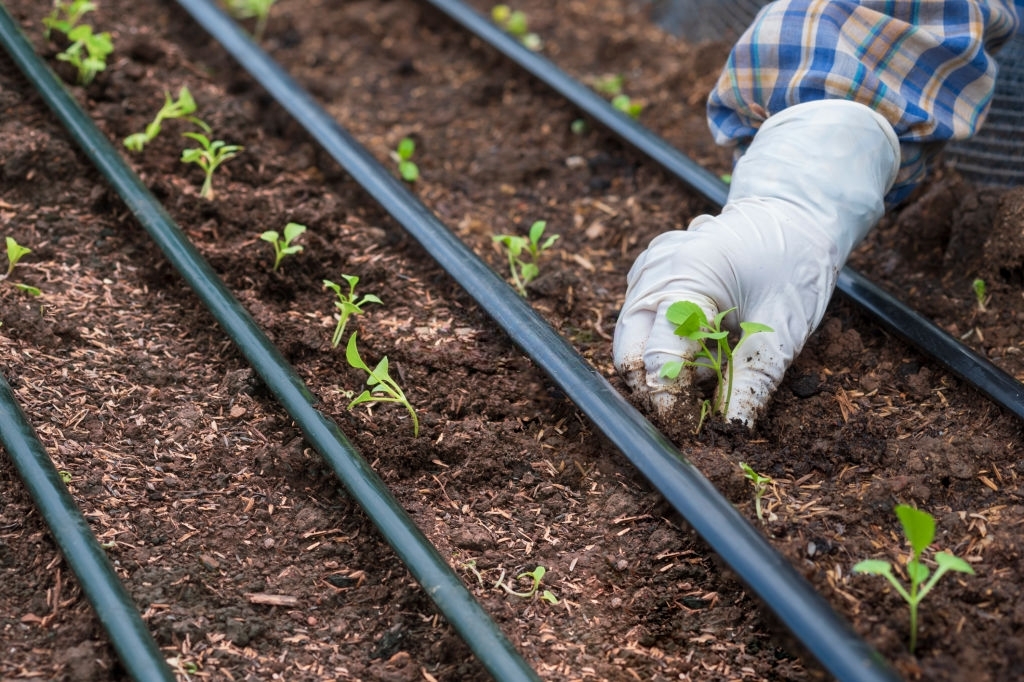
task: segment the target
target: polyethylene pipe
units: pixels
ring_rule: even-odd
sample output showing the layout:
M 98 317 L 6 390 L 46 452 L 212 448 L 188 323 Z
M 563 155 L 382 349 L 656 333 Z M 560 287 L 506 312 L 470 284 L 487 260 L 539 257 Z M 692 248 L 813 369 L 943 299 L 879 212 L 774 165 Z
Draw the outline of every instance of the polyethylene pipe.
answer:
M 527 304 L 525 300 L 445 227 L 412 193 L 353 138 L 225 14 L 205 0 L 178 0 L 179 4 L 234 57 L 387 212 L 394 217 L 537 364 L 646 477 L 708 543 L 767 604 L 829 671 L 841 680 L 897 680 L 883 659 L 859 637 L 689 461 Z
M 492 23 L 458 0 L 425 0 L 449 17 L 570 101 L 586 115 L 607 128 L 626 143 L 643 153 L 720 208 L 727 199 L 728 185 L 695 163 L 664 140 L 612 107 L 595 92 L 566 74 L 545 58 L 527 49 Z M 836 288 L 875 318 L 883 326 L 906 340 L 1020 419 L 1024 419 L 1024 385 L 963 344 L 926 318 L 918 314 L 848 266 L 842 270 Z
M 88 523 L 76 506 L 63 481 L 27 419 L 6 379 L 0 374 L 0 442 L 9 454 L 25 486 L 54 537 L 64 557 L 110 638 L 123 666 L 132 678 L 139 681 L 162 681 L 171 682 L 175 679 L 141 617 L 133 601 L 119 580 L 104 551 L 92 533 Z M 0 32 L 5 31 L 4 19 L 7 15 L 0 4 Z
M 351 496 L 357 501 L 454 629 L 458 632 L 488 671 L 499 681 L 539 680 L 537 674 L 523 660 L 456 575 L 387 490 L 386 486 L 334 423 L 314 408 L 312 394 L 169 216 L 47 66 L 41 62 L 4 8 L 0 3 L 0 32 L 5 48 L 83 150 L 123 199 L 128 207 L 224 329 L 311 443 L 331 466 Z

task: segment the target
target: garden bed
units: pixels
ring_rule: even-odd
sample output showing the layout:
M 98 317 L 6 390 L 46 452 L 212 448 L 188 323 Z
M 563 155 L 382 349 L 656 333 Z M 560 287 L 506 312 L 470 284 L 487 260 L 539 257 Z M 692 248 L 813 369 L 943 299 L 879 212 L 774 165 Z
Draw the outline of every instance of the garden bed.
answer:
M 74 94 L 114 142 L 145 128 L 168 91 L 188 86 L 216 136 L 246 149 L 217 172 L 213 202 L 198 196 L 203 173 L 179 162 L 186 124 L 174 122 L 131 163 L 347 434 L 541 677 L 548 679 L 818 679 L 821 675 L 672 510 L 450 279 L 176 6 L 104 0 L 87 21 L 113 35 L 115 52 L 106 72 Z M 32 250 L 11 278 L 42 289 L 40 299 L 0 285 L 0 366 L 165 652 L 189 677 L 215 679 L 483 680 L 485 673 L 220 330 L 4 56 L 0 66 L 0 227 Z M 1021 574 L 1018 422 L 838 296 L 753 435 L 711 425 L 697 435 L 660 423 L 686 455 L 755 523 L 752 492 L 737 463 L 773 477 L 764 534 L 908 680 L 1014 680 L 1023 666 Z M 413 137 L 421 176 L 412 189 L 434 213 L 500 273 L 508 267 L 491 236 L 524 233 L 535 219 L 560 235 L 528 299 L 602 374 L 624 391 L 611 366 L 611 336 L 628 268 L 650 238 L 712 208 L 646 160 L 597 130 L 573 133 L 574 109 L 426 6 L 408 1 L 281 2 L 274 9 L 263 45 L 383 164 L 402 137 Z M 982 189 L 943 169 L 908 205 L 888 216 L 855 255 L 853 265 L 1014 376 L 1023 377 L 1024 191 Z M 585 83 L 622 73 L 628 94 L 646 103 L 640 121 L 716 173 L 729 171 L 729 154 L 711 144 L 702 107 L 729 45 L 689 46 L 659 32 L 635 4 L 604 0 L 523 5 L 550 58 Z M 3 678 L 119 679 L 117 659 L 6 457 L 0 459 L 0 619 Z M 849 575 L 860 558 L 902 559 L 907 552 L 891 509 L 899 501 L 920 506 L 938 518 L 937 546 L 968 558 L 978 575 L 946 577 L 924 604 L 917 656 L 906 650 L 906 608 L 880 578 Z M 360 277 L 359 290 L 383 299 L 353 321 L 364 357 L 374 362 L 386 355 L 420 418 L 421 434 L 414 439 L 408 413 L 399 406 L 346 409 L 365 380 L 330 343 L 335 309 L 322 280 L 341 281 L 343 273 Z M 272 250 L 258 235 L 291 221 L 306 225 L 302 250 L 272 272 Z M 559 605 L 511 596 L 493 584 L 539 566 Z M 50 63 L 57 49 L 40 35 L 48 2 L 6 3 Z M 970 287 L 976 276 L 985 279 L 992 298 L 981 311 Z

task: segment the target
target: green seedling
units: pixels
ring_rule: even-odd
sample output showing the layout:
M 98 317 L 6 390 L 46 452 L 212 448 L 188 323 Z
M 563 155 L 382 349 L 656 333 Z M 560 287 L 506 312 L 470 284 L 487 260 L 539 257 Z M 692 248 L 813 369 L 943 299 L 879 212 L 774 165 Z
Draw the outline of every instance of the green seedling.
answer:
M 710 368 L 716 376 L 718 389 L 713 406 L 715 414 L 727 414 L 731 399 L 734 371 L 733 355 L 752 334 L 775 331 L 770 327 L 758 322 L 740 322 L 742 336 L 733 348 L 728 342 L 728 331 L 721 328 L 722 321 L 735 307 L 721 312 L 710 322 L 704 312 L 697 304 L 690 301 L 678 301 L 670 306 L 666 314 L 667 319 L 677 326 L 674 333 L 678 336 L 696 341 L 700 349 L 693 360 L 669 361 L 662 367 L 661 376 L 675 380 L 684 367 Z M 728 373 L 723 375 L 723 363 Z M 713 342 L 714 349 L 708 345 Z
M 48 40 L 53 30 L 67 35 L 78 23 L 85 14 L 96 9 L 97 5 L 89 0 L 73 0 L 67 3 L 55 0 L 53 12 L 42 20 L 45 30 L 44 35 Z
M 73 479 L 72 475 L 69 471 L 63 470 L 59 470 L 58 474 L 64 484 L 66 485 L 70 484 Z
M 215 197 L 212 185 L 212 177 L 214 172 L 221 164 L 237 155 L 245 147 L 234 145 L 228 145 L 222 140 L 210 140 L 205 134 L 193 132 L 187 132 L 182 135 L 197 142 L 201 147 L 186 149 L 182 152 L 181 161 L 185 163 L 195 163 L 201 167 L 205 173 L 205 180 L 200 193 L 201 197 L 211 200 Z
M 576 135 L 582 135 L 586 133 L 588 129 L 587 121 L 581 118 L 573 120 L 570 126 L 571 132 Z
M 473 573 L 477 580 L 479 585 L 483 585 L 483 577 L 480 571 L 477 569 L 475 560 L 470 560 L 465 562 L 464 562 L 463 566 Z
M 494 587 L 501 587 L 509 594 L 517 597 L 529 599 L 539 594 L 541 599 L 551 604 L 558 604 L 559 600 L 550 590 L 546 590 L 539 592 L 541 582 L 548 569 L 539 564 L 533 571 L 521 573 L 516 577 L 519 579 L 530 578 L 532 582 L 531 587 L 525 591 L 517 591 L 504 581 L 505 574 L 504 569 Z
M 643 110 L 644 106 L 641 102 L 633 100 L 626 94 L 620 94 L 613 97 L 611 103 L 614 108 L 626 114 L 634 119 L 638 119 Z
M 906 505 L 897 505 L 894 510 L 902 526 L 904 534 L 911 547 L 911 557 L 907 560 L 905 569 L 910 584 L 908 590 L 894 574 L 892 565 L 886 560 L 870 559 L 859 562 L 852 569 L 854 573 L 879 575 L 885 578 L 909 605 L 909 649 L 912 654 L 916 650 L 918 627 L 918 605 L 933 588 L 941 577 L 950 571 L 974 574 L 974 570 L 965 560 L 947 552 L 938 552 L 933 556 L 937 567 L 929 579 L 930 569 L 921 561 L 922 554 L 933 542 L 935 534 L 935 518 L 928 513 Z
M 507 32 L 519 39 L 526 48 L 532 51 L 538 51 L 543 48 L 543 43 L 538 34 L 529 31 L 528 19 L 525 12 L 518 10 L 512 10 L 507 4 L 500 4 L 493 7 L 491 13 L 492 19 Z
M 541 239 L 546 228 L 546 221 L 540 220 L 533 223 L 530 229 L 528 237 L 516 235 L 497 235 L 492 238 L 495 243 L 500 243 L 505 247 L 511 272 L 516 288 L 522 296 L 527 297 L 526 286 L 539 275 L 539 260 L 542 254 L 549 249 L 560 235 L 551 235 L 541 243 Z
M 415 143 L 413 139 L 406 137 L 400 140 L 395 150 L 391 152 L 391 157 L 398 165 L 399 173 L 403 180 L 412 183 L 419 179 L 419 171 L 418 167 L 411 159 L 415 151 Z
M 13 238 L 9 236 L 5 238 L 8 267 L 5 276 L 5 278 L 10 276 L 18 262 L 27 254 L 31 253 L 31 249 L 21 245 Z
M 605 95 L 613 97 L 622 93 L 624 84 L 624 76 L 620 74 L 612 74 L 601 77 L 594 81 L 594 89 L 598 92 Z
M 349 403 L 350 410 L 358 405 L 366 403 L 395 403 L 403 405 L 409 413 L 412 418 L 414 437 L 418 437 L 419 425 L 418 416 L 401 388 L 389 374 L 389 362 L 387 356 L 383 357 L 376 367 L 371 369 L 362 359 L 357 348 L 357 332 L 353 332 L 349 339 L 346 350 L 346 358 L 349 365 L 354 368 L 362 370 L 368 374 L 367 384 L 370 388 L 364 391 Z
M 261 41 L 265 31 L 270 11 L 276 0 L 227 0 L 226 4 L 228 9 L 235 18 L 242 20 L 256 18 L 256 25 L 252 36 L 257 43 Z
M 343 274 L 342 276 L 348 284 L 348 292 L 343 292 L 341 286 L 329 280 L 323 280 L 324 287 L 334 291 L 336 295 L 335 305 L 339 312 L 339 318 L 332 337 L 332 346 L 337 347 L 341 340 L 346 326 L 351 316 L 364 314 L 363 306 L 368 303 L 382 304 L 383 303 L 376 295 L 367 294 L 358 299 L 354 292 L 360 277 Z
M 972 283 L 972 287 L 976 300 L 978 308 L 980 312 L 985 312 L 987 308 L 986 307 L 990 299 L 987 294 L 987 287 L 985 281 L 980 278 L 975 278 Z
M 275 254 L 275 259 L 273 271 L 277 271 L 282 261 L 286 256 L 298 253 L 303 250 L 303 246 L 292 242 L 307 230 L 307 226 L 292 222 L 288 222 L 283 231 L 283 235 L 273 230 L 263 232 L 260 237 L 263 240 L 268 242 L 273 246 Z
M 82 24 L 71 28 L 66 35 L 71 43 L 65 50 L 57 55 L 58 60 L 68 62 L 78 70 L 78 84 L 85 85 L 91 83 L 97 74 L 106 69 L 106 59 L 113 51 L 113 45 L 110 33 L 106 32 L 95 34 L 92 27 L 86 24 Z
M 757 517 L 763 524 L 765 520 L 762 507 L 762 499 L 772 482 L 771 478 L 758 473 L 746 463 L 740 462 L 739 466 L 743 472 L 745 478 L 752 483 L 754 490 L 755 509 Z
M 187 87 L 183 87 L 179 90 L 178 100 L 173 100 L 169 92 L 165 91 L 165 103 L 157 113 L 153 121 L 147 125 L 144 132 L 136 133 L 126 137 L 123 143 L 125 147 L 132 151 L 139 152 L 161 132 L 161 125 L 164 120 L 172 119 L 185 118 L 198 125 L 209 133 L 209 127 L 202 121 L 191 116 L 195 111 L 197 107 L 194 99 Z
M 14 238 L 8 236 L 5 238 L 8 267 L 4 275 L 0 276 L 0 280 L 7 279 L 12 273 L 17 263 L 26 255 L 31 253 L 31 249 L 20 245 Z M 41 290 L 33 286 L 20 283 L 12 283 L 17 289 L 33 296 L 41 296 Z

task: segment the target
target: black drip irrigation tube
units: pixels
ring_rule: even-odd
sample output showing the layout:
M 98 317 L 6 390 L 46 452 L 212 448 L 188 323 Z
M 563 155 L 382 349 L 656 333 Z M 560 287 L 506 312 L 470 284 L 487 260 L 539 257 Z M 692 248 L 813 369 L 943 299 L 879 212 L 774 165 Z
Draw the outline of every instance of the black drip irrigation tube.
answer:
M 9 454 L 32 499 L 51 531 L 64 557 L 110 638 L 124 668 L 134 680 L 174 682 L 175 677 L 158 648 L 132 599 L 119 580 L 104 550 L 94 536 L 86 520 L 76 506 L 64 483 L 29 422 L 7 380 L 0 374 L 0 442 Z
M 887 662 L 854 631 L 806 581 L 682 454 L 530 307 L 505 281 L 443 225 L 413 194 L 352 137 L 226 15 L 206 0 L 177 0 L 180 5 L 284 108 L 479 304 L 498 323 L 506 334 L 543 370 L 609 440 L 615 444 L 732 569 L 761 598 L 826 670 L 842 681 L 899 680 Z
M 300 429 L 335 472 L 351 496 L 356 500 L 453 628 L 461 636 L 490 674 L 498 681 L 540 680 L 538 674 L 530 668 L 440 555 L 388 491 L 384 483 L 335 424 L 313 407 L 314 396 L 260 329 L 123 159 L 35 52 L 5 8 L 0 3 L 0 37 L 9 55 L 37 90 L 80 147 L 120 195 L 133 214 L 224 329 Z M 75 534 L 71 535 L 76 543 L 83 541 Z
M 595 92 L 566 74 L 547 59 L 527 49 L 492 23 L 458 0 L 424 0 L 571 102 L 584 114 L 608 129 L 626 143 L 644 154 L 718 207 L 725 204 L 728 194 L 728 185 L 694 162 L 663 139 L 613 108 Z M 873 317 L 884 327 L 913 345 L 1018 418 L 1024 420 L 1024 385 L 925 318 L 848 266 L 840 272 L 836 288 Z

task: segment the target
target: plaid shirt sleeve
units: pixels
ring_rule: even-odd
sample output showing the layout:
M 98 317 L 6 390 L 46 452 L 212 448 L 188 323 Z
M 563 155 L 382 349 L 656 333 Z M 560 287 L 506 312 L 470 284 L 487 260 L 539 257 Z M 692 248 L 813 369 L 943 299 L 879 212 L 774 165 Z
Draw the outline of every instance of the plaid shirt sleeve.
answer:
M 708 121 L 717 143 L 737 146 L 740 154 L 761 124 L 773 113 L 800 102 L 836 98 L 858 101 L 882 114 L 893 126 L 901 143 L 902 164 L 896 183 L 886 198 L 891 206 L 906 198 L 924 175 L 928 161 L 946 141 L 969 138 L 983 122 L 991 100 L 997 68 L 991 55 L 1020 28 L 1024 0 L 895 0 L 776 0 L 765 7 L 734 47 L 708 103 Z

